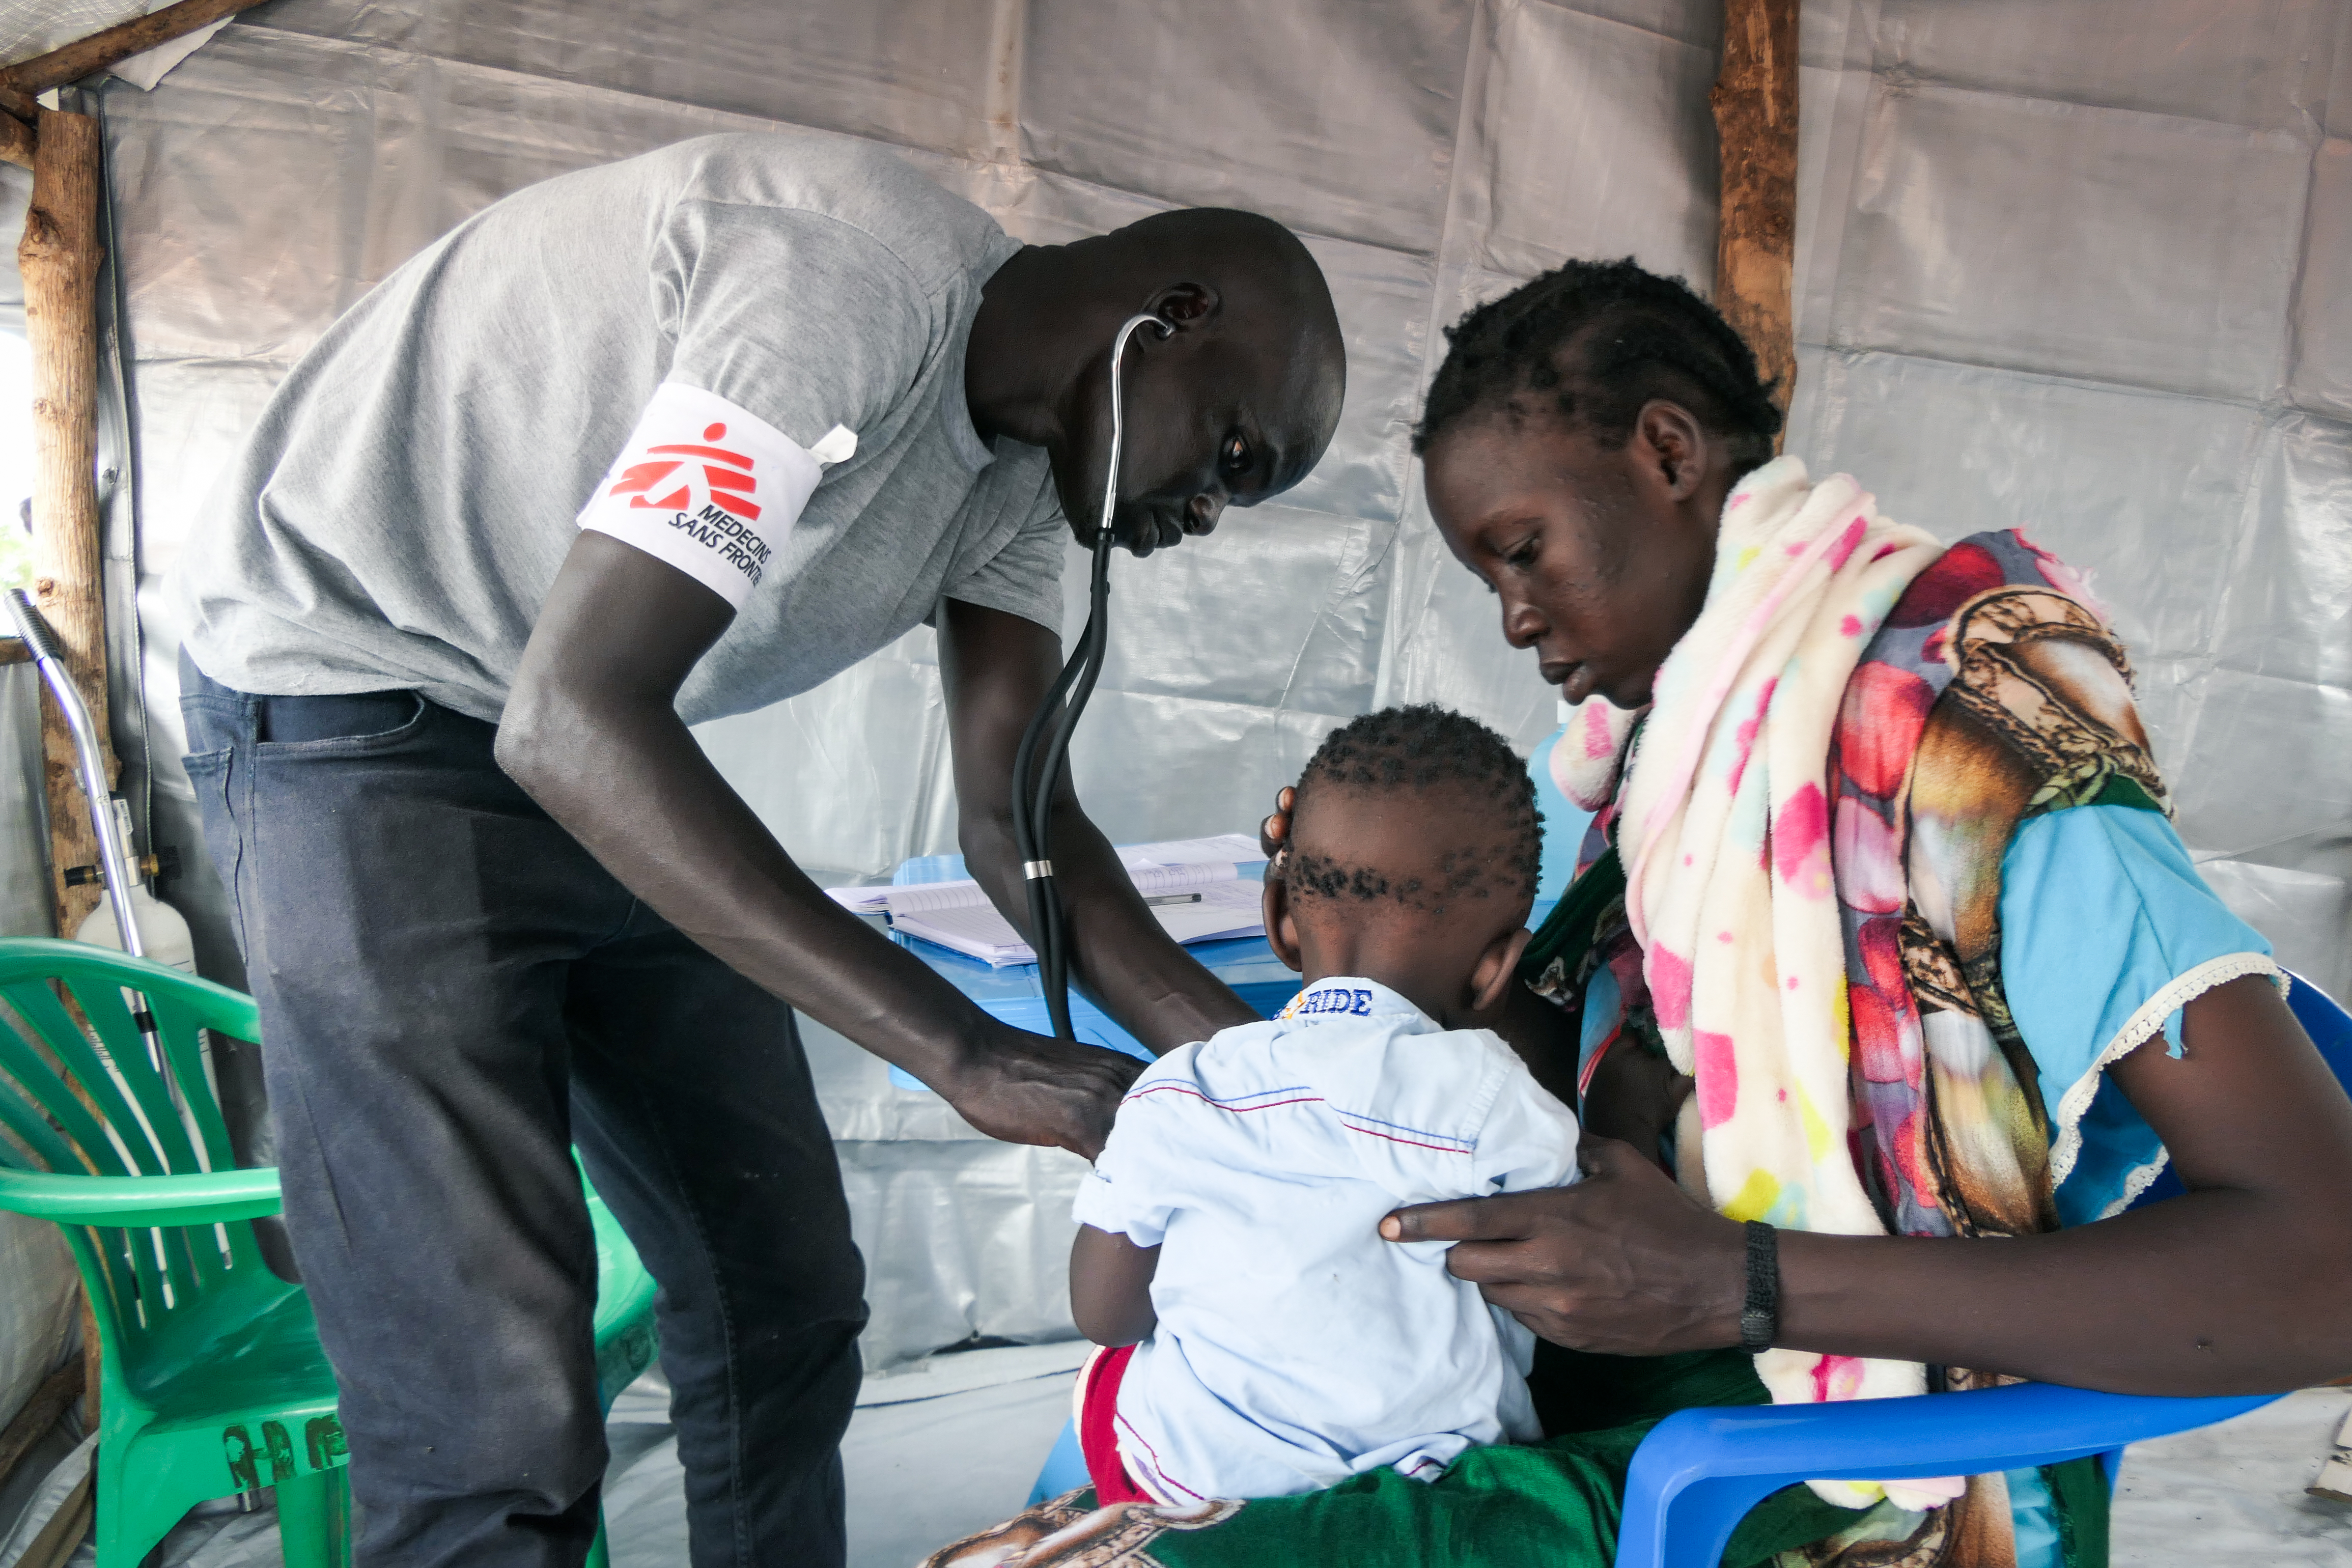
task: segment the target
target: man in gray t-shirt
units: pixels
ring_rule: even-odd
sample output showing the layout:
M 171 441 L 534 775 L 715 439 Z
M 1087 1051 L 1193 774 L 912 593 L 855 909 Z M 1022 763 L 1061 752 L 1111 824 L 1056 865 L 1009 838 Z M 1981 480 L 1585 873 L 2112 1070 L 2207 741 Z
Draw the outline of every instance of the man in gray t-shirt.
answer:
M 835 137 L 714 136 L 529 188 L 483 211 L 384 279 L 292 369 L 209 506 L 181 576 L 189 767 L 258 999 L 288 1232 L 339 1379 L 365 1562 L 577 1563 L 593 1535 L 602 1449 L 589 1319 L 596 1269 L 571 1143 L 658 1279 L 696 1563 L 840 1558 L 838 1439 L 855 1391 L 862 1272 L 791 1014 L 797 1006 L 925 1080 L 984 1132 L 1094 1152 L 1136 1063 L 1011 1029 L 825 900 L 708 763 L 686 726 L 802 692 L 922 622 L 937 626 L 965 852 L 998 906 L 1027 924 L 1009 810 L 1016 741 L 1058 668 L 1063 541 L 1091 538 L 1108 458 L 1108 357 L 1114 329 L 1138 310 L 1158 318 L 1126 351 L 1127 451 L 1113 535 L 1140 555 L 1296 483 L 1328 444 L 1345 378 L 1336 320 L 1319 270 L 1293 236 L 1249 214 L 1178 211 L 1064 247 L 1026 247 L 892 156 Z M 1249 1011 L 1162 934 L 1061 776 L 1053 853 L 1076 941 L 1073 972 L 1110 1013 L 1156 1049 L 1207 1036 Z

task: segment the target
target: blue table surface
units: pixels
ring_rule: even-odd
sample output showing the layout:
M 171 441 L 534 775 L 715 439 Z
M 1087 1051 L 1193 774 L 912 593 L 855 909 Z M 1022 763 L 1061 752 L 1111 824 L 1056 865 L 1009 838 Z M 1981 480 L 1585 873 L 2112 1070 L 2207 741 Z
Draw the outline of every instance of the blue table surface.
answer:
M 890 939 L 909 950 L 990 1014 L 1015 1026 L 1048 1035 L 1052 1033 L 1036 964 L 998 968 L 940 946 L 893 931 Z M 1263 937 L 1189 945 L 1188 951 L 1264 1016 L 1271 1016 L 1299 990 L 1299 976 L 1281 963 Z M 1150 1060 L 1153 1053 L 1073 988 L 1069 999 L 1073 1028 L 1078 1038 Z M 933 880 L 963 874 L 960 857 L 935 857 L 903 867 L 899 876 L 907 882 Z M 894 1066 L 889 1076 L 896 1088 L 928 1091 L 919 1080 Z M 1529 917 L 1531 927 L 1549 913 L 1552 900 L 1541 900 Z M 1241 865 L 1240 875 L 1254 879 L 1263 878 L 1262 864 Z

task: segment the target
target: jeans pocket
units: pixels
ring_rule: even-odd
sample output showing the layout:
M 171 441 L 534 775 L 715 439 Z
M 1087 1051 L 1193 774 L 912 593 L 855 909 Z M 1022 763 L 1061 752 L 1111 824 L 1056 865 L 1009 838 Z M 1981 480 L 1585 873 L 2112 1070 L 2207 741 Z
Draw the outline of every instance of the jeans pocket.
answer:
M 235 747 L 224 746 L 186 755 L 182 762 L 194 795 L 205 845 L 227 897 L 235 940 L 241 953 L 248 953 L 242 883 L 243 828 L 230 797 L 230 782 Z
M 266 739 L 256 743 L 257 759 L 362 756 L 394 749 L 417 737 L 428 724 L 433 706 L 420 694 L 411 690 L 342 697 L 265 699 L 269 733 L 297 732 L 301 739 Z

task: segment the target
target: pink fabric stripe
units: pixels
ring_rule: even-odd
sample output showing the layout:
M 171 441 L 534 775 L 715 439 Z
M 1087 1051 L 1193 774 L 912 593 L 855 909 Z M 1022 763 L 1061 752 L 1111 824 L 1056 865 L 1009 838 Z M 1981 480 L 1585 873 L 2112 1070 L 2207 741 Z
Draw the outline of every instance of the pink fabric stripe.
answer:
M 1716 672 L 1683 737 L 1670 782 L 1655 802 L 1642 832 L 1645 843 L 1655 836 L 1684 798 L 1703 758 L 1706 736 L 1713 721 L 1745 667 L 1749 654 L 1811 566 L 1857 529 L 1866 531 L 1865 520 L 1859 514 L 1846 528 L 1822 531 L 1786 569 L 1741 627 L 1736 638 L 1717 659 Z M 1638 880 L 1629 877 L 1629 891 L 1638 887 Z

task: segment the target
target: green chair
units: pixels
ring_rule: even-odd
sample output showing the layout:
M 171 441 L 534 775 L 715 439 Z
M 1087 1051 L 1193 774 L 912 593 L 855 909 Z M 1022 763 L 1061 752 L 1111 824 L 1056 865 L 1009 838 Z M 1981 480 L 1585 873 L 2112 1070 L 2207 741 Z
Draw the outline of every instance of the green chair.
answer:
M 155 964 L 78 942 L 0 938 L 0 1208 L 53 1221 L 66 1230 L 92 1305 L 101 1348 L 100 1436 L 95 1468 L 98 1568 L 134 1568 L 194 1503 L 275 1487 L 287 1568 L 340 1568 L 350 1562 L 350 1498 L 336 1386 L 303 1289 L 280 1280 L 263 1265 L 249 1221 L 280 1208 L 277 1171 L 233 1168 L 226 1131 L 200 1059 L 200 1029 L 250 1042 L 257 1039 L 257 1007 L 248 996 Z M 592 1189 L 586 1192 L 598 1250 L 599 1291 L 593 1321 L 600 1401 L 604 1409 L 655 1358 L 654 1283 L 615 1220 Z M 604 1568 L 607 1553 L 601 1521 L 590 1568 Z M 79 1028 L 59 994 L 70 995 L 90 1029 Z M 150 1049 L 160 1049 L 169 1078 L 155 1069 Z

